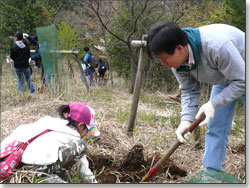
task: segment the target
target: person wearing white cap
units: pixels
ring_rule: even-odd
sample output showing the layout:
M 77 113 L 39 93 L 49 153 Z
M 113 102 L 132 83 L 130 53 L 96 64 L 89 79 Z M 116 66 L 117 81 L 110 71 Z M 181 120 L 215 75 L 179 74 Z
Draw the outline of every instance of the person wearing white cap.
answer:
M 1 149 L 5 148 L 15 140 L 25 142 L 43 131 L 48 129 L 53 130 L 40 136 L 28 145 L 22 156 L 21 162 L 17 168 L 23 167 L 24 169 L 44 172 L 49 174 L 53 174 L 56 178 L 51 180 L 47 180 L 48 183 L 68 183 L 61 179 L 60 175 L 67 173 L 66 171 L 70 170 L 73 165 L 76 165 L 80 174 L 82 180 L 87 183 L 98 183 L 89 167 L 89 163 L 85 156 L 87 148 L 82 138 L 89 132 L 94 136 L 99 136 L 100 132 L 95 125 L 95 111 L 88 105 L 81 103 L 72 103 L 68 105 L 62 105 L 57 109 L 61 118 L 55 118 L 48 116 L 46 116 L 33 123 L 25 124 L 19 126 L 6 138 L 1 142 Z

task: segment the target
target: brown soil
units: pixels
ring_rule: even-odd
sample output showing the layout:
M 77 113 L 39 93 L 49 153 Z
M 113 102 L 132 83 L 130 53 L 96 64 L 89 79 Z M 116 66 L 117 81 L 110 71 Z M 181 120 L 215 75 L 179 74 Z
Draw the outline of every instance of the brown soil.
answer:
M 88 154 L 90 166 L 90 169 L 97 174 L 97 181 L 100 183 L 117 183 L 121 182 L 139 183 L 141 180 L 147 173 L 154 164 L 161 158 L 159 154 L 152 158 L 145 160 L 143 153 L 143 145 L 134 145 L 130 150 L 128 154 L 124 156 L 124 158 L 122 161 L 114 163 L 114 159 L 110 156 L 106 155 L 94 155 Z M 161 169 L 158 170 L 157 173 L 166 173 L 166 178 L 175 180 L 179 177 L 183 177 L 187 175 L 187 172 L 181 169 L 172 162 L 173 161 L 168 160 L 165 164 L 162 165 Z
M 238 153 L 245 153 L 246 152 L 246 148 L 245 144 L 238 144 L 240 145 L 231 148 L 232 152 L 233 153 L 237 154 Z

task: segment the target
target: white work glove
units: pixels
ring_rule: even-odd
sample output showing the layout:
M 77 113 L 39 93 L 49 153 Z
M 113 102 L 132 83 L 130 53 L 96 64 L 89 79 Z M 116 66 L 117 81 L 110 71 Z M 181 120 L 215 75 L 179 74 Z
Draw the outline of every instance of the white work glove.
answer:
M 29 59 L 29 64 L 31 65 L 35 65 L 35 61 L 30 58 Z
M 29 35 L 27 33 L 23 33 L 23 38 L 27 38 Z
M 208 102 L 202 105 L 197 114 L 195 118 L 196 119 L 198 119 L 203 112 L 204 112 L 206 116 L 205 120 L 204 120 L 198 125 L 201 126 L 202 126 L 206 124 L 212 119 L 213 119 L 215 110 L 213 105 L 211 101 L 208 101 Z
M 188 140 L 191 136 L 192 134 L 189 132 L 184 135 L 184 139 L 182 135 L 184 133 L 187 128 L 189 128 L 192 123 L 189 121 L 181 121 L 181 122 L 176 131 L 177 138 L 181 143 L 185 143 L 187 139 Z
M 14 62 L 9 56 L 6 58 L 6 62 L 9 63 L 14 63 Z
M 86 157 L 86 155 L 84 155 L 76 164 L 76 165 L 79 170 L 80 167 L 80 175 L 82 179 L 88 183 L 98 183 L 94 176 L 92 172 L 89 168 L 89 163 Z

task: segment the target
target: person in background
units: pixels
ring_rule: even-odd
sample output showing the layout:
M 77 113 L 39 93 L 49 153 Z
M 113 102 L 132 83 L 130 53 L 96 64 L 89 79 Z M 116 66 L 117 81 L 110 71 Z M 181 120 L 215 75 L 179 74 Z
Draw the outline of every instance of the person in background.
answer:
M 103 59 L 98 59 L 98 70 L 99 76 L 103 79 L 107 69 L 102 60 Z
M 190 126 L 194 119 L 198 119 L 204 111 L 206 117 L 204 121 L 200 123 L 200 126 L 207 124 L 208 130 L 205 137 L 205 151 L 202 162 L 206 172 L 221 172 L 223 163 L 225 160 L 227 145 L 233 118 L 238 100 L 242 98 L 245 108 L 245 33 L 238 29 L 232 26 L 224 24 L 213 24 L 207 25 L 197 28 L 185 28 L 181 29 L 175 22 L 163 22 L 155 25 L 149 32 L 147 40 L 147 51 L 151 59 L 153 54 L 160 59 L 162 65 L 171 68 L 179 84 L 181 91 L 182 110 L 181 115 L 181 122 L 176 131 L 177 139 L 184 144 L 190 136 L 190 132 L 183 138 L 182 133 Z M 198 109 L 200 97 L 200 82 L 208 83 L 213 85 L 209 101 L 204 104 Z
M 28 61 L 30 57 L 30 50 L 29 46 L 24 44 L 23 39 L 23 33 L 17 31 L 14 36 L 15 43 L 14 44 L 11 48 L 10 53 L 10 57 L 14 62 L 14 68 L 18 78 L 18 90 L 21 92 L 23 92 L 24 77 L 25 77 L 29 91 L 32 93 L 35 93 L 35 89 L 32 82 L 31 77 L 29 61 Z
M 93 66 L 91 65 L 92 61 L 92 55 L 91 51 L 90 51 L 88 46 L 85 46 L 84 49 L 85 53 L 86 53 L 83 59 L 84 64 L 86 65 L 86 69 L 85 72 L 88 77 L 89 75 L 90 81 L 90 86 L 94 86 L 94 84 L 93 75 L 95 70 Z
M 46 86 L 46 82 L 44 72 L 44 67 L 42 61 L 38 39 L 37 35 L 33 36 L 26 34 L 28 33 L 23 33 L 23 38 L 28 39 L 35 47 L 35 53 L 29 60 L 30 64 L 32 60 L 36 62 L 36 66 L 41 69 L 40 79 L 43 86 Z
M 55 177 L 53 181 L 49 181 L 49 183 L 61 183 L 66 181 L 61 179 L 73 165 L 76 165 L 82 180 L 87 183 L 97 183 L 97 182 L 92 172 L 89 168 L 89 164 L 85 154 L 87 149 L 86 145 L 82 139 L 90 132 L 94 136 L 99 136 L 100 132 L 95 125 L 95 112 L 89 105 L 82 103 L 69 103 L 71 104 L 59 106 L 58 111 L 60 118 L 56 118 L 48 116 L 43 117 L 33 123 L 25 124 L 19 126 L 7 137 L 1 142 L 1 148 L 5 148 L 15 140 L 25 142 L 31 138 L 48 129 L 52 131 L 46 133 L 37 138 L 31 143 L 27 147 L 23 154 L 21 161 L 18 168 L 22 167 L 26 170 L 32 170 L 47 173 L 52 175 Z

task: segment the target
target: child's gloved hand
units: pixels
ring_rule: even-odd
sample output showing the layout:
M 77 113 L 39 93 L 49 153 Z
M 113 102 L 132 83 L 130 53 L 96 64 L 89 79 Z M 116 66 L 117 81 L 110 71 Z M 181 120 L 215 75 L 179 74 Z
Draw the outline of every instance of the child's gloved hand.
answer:
M 79 167 L 80 167 L 80 172 L 81 178 L 85 181 L 89 183 L 98 183 L 96 179 L 95 178 L 95 177 L 92 172 L 89 168 L 89 163 L 86 157 L 86 155 L 84 155 L 77 163 L 76 165 Z

